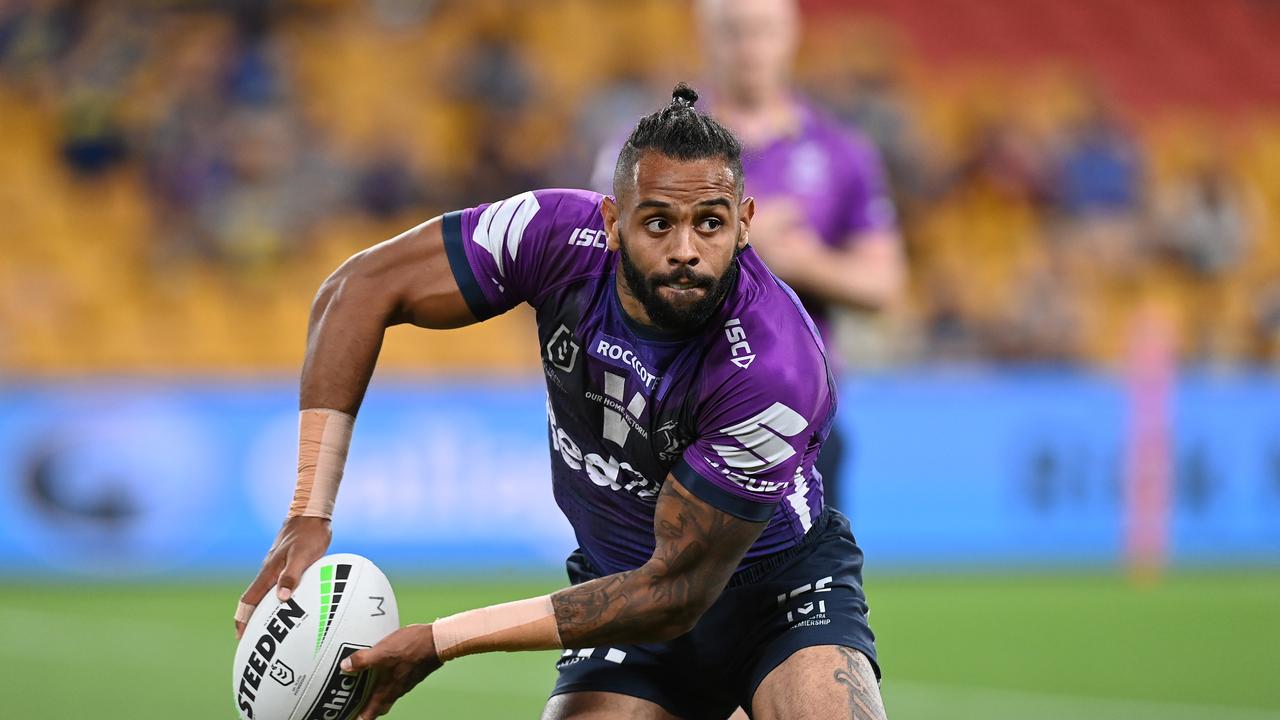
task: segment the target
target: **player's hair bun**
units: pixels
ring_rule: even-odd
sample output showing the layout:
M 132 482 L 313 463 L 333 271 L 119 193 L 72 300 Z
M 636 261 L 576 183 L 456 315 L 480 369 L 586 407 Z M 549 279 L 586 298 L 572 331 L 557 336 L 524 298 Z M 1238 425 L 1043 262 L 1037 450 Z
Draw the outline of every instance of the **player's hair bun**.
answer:
M 691 107 L 695 104 L 699 97 L 697 91 L 685 82 L 679 82 L 672 91 L 672 104 L 680 104 Z

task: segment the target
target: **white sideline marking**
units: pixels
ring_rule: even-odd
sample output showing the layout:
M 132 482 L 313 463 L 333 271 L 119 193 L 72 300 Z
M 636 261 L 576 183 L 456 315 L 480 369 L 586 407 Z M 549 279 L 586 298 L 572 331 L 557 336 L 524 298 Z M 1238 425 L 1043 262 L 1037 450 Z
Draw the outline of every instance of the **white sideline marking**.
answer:
M 888 680 L 884 687 L 886 708 L 891 718 L 980 717 L 992 720 L 1003 718 L 1032 718 L 1042 720 L 1172 720 L 1213 718 L 1217 720 L 1280 720 L 1280 712 L 1263 709 L 1193 703 L 1067 695 L 1007 689 L 984 688 Z

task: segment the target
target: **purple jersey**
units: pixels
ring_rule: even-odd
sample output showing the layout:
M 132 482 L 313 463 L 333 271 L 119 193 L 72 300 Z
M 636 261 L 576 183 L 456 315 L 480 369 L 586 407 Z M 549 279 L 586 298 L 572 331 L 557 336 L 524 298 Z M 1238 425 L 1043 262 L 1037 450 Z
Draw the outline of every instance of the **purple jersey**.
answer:
M 777 137 L 765 145 L 744 148 L 743 163 L 746 191 L 765 207 L 774 199 L 785 199 L 795 203 L 808 224 L 825 245 L 835 248 L 844 247 L 860 233 L 875 230 L 893 230 L 896 226 L 896 214 L 890 198 L 878 152 L 867 138 L 842 126 L 835 120 L 810 105 L 797 102 L 799 122 L 794 132 Z M 826 305 L 812 298 L 804 297 L 805 308 L 824 326 L 827 319 Z
M 536 310 L 547 393 L 554 498 L 573 527 L 583 552 L 600 572 L 613 573 L 636 568 L 648 560 L 654 549 L 653 519 L 659 489 L 670 473 L 701 500 L 736 517 L 769 523 L 743 560 L 744 566 L 798 543 L 823 508 L 822 483 L 813 466 L 835 410 L 835 392 L 819 336 L 793 293 L 769 272 L 750 247 L 739 256 L 739 279 L 715 316 L 696 334 L 676 337 L 639 326 L 623 311 L 615 289 L 616 254 L 606 248 L 599 194 L 575 190 L 541 190 L 444 216 L 444 240 L 453 273 L 473 314 L 481 321 L 527 301 Z
M 867 230 L 895 229 L 895 213 L 877 150 L 865 137 L 840 125 L 821 111 L 804 104 L 796 104 L 800 122 L 794 132 L 780 136 L 762 146 L 744 148 L 743 160 L 747 194 L 765 202 L 773 198 L 788 198 L 797 203 L 808 223 L 825 244 L 832 247 L 844 246 L 857 234 Z

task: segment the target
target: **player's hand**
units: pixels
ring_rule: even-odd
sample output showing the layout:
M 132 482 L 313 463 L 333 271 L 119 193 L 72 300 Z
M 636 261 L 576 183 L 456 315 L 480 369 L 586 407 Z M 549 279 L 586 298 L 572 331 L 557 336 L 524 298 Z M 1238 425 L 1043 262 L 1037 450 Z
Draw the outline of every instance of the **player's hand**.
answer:
M 329 546 L 332 537 L 331 522 L 323 517 L 290 517 L 285 523 L 268 553 L 258 574 L 240 598 L 241 603 L 254 608 L 261 602 L 269 589 L 274 585 L 278 585 L 277 597 L 282 602 L 288 599 L 297 585 L 304 570 L 322 557 Z M 239 612 L 235 623 L 237 639 L 242 636 L 248 617 Z
M 796 200 L 787 196 L 774 197 L 757 199 L 756 210 L 750 226 L 750 238 L 753 246 L 761 247 L 773 245 L 777 239 L 790 233 L 798 227 L 804 227 L 807 223 Z
M 821 243 L 811 229 L 795 201 L 788 198 L 779 198 L 760 201 L 755 217 L 752 221 L 750 235 L 752 245 L 770 270 L 785 281 L 792 282 L 801 277 L 806 269 L 821 261 Z
M 359 716 L 359 720 L 369 720 L 387 714 L 396 701 L 442 665 L 437 656 L 431 624 L 417 624 L 404 627 L 391 634 L 371 648 L 354 653 L 342 662 L 342 671 L 349 673 L 356 673 L 373 668 L 373 686 L 367 703 Z

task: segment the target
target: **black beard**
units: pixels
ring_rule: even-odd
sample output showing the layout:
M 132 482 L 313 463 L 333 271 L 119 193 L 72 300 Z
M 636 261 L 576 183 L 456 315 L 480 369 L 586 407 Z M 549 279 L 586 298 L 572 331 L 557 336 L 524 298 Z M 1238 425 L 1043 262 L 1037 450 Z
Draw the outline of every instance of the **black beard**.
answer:
M 729 267 L 720 278 L 715 279 L 696 273 L 686 265 L 669 273 L 646 276 L 635 266 L 627 252 L 625 239 L 619 231 L 619 250 L 624 281 L 634 297 L 641 303 L 653 325 L 663 331 L 680 334 L 697 330 L 707 323 L 736 282 L 739 272 L 737 250 Z M 692 286 L 708 290 L 701 299 L 684 308 L 675 307 L 658 295 L 658 288 L 682 280 L 692 281 Z

